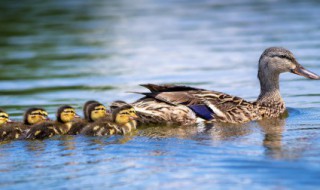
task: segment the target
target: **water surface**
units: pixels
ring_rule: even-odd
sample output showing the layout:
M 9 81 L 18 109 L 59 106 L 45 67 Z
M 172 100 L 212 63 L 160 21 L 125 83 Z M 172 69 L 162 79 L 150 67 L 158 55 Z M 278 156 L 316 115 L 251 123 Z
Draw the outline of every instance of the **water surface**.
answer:
M 58 105 L 71 104 L 80 112 L 82 104 L 89 99 L 95 99 L 108 105 L 111 101 L 120 99 L 132 102 L 140 96 L 125 91 L 144 91 L 138 84 L 143 83 L 175 83 L 226 92 L 250 100 L 255 100 L 259 93 L 259 83 L 256 77 L 258 59 L 264 49 L 271 46 L 282 46 L 291 50 L 299 62 L 316 73 L 320 73 L 320 22 L 319 18 L 320 6 L 319 1 L 273 1 L 257 2 L 253 0 L 237 1 L 190 1 L 186 0 L 166 1 L 141 0 L 137 1 L 121 0 L 108 1 L 96 0 L 89 1 L 79 0 L 56 1 L 42 0 L 11 1 L 5 0 L 0 2 L 0 20 L 2 26 L 0 32 L 0 104 L 14 119 L 21 120 L 23 111 L 31 106 L 44 106 L 53 118 Z M 282 74 L 281 79 L 281 92 L 288 107 L 289 117 L 275 120 L 267 120 L 240 125 L 222 125 L 191 127 L 142 127 L 135 133 L 129 136 L 101 137 L 66 136 L 40 141 L 14 141 L 0 145 L 0 189 L 86 189 L 90 188 L 101 189 L 213 189 L 318 189 L 320 173 L 320 93 L 319 82 L 308 80 L 292 74 Z

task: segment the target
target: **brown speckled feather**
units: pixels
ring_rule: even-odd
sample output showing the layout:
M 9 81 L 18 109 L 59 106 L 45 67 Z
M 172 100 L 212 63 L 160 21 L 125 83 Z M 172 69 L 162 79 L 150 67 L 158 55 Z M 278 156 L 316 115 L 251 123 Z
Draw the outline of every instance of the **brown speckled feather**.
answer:
M 285 106 L 280 103 L 266 105 L 255 102 L 250 102 L 238 97 L 215 91 L 211 91 L 193 88 L 189 88 L 169 85 L 162 86 L 158 85 L 152 85 L 152 93 L 143 93 L 147 98 L 143 98 L 133 103 L 139 114 L 140 120 L 143 123 L 160 123 L 179 124 L 188 123 L 188 124 L 196 122 L 195 115 L 190 114 L 191 110 L 186 106 L 197 105 L 205 105 L 211 109 L 213 118 L 211 122 L 244 123 L 253 120 L 257 120 L 263 117 L 275 117 L 285 110 Z M 172 118 L 177 112 L 181 112 L 180 116 Z M 175 89 L 180 89 L 178 90 L 186 89 L 186 91 L 172 91 Z M 161 90 L 161 92 L 156 92 L 157 88 Z M 184 109 L 180 108 L 184 104 Z
M 104 136 L 118 134 L 121 132 L 117 124 L 116 124 L 109 119 L 108 118 L 104 118 L 89 124 L 82 129 L 80 133 L 81 134 L 89 136 Z

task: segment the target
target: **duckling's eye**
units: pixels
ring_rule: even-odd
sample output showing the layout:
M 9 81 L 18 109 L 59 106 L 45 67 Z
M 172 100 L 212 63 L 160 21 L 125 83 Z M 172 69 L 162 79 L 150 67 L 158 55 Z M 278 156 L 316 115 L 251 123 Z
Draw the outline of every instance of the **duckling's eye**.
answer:
M 65 111 L 65 113 L 69 113 L 74 114 L 76 112 L 72 111 Z
M 40 112 L 33 112 L 29 115 L 42 115 L 42 113 Z
M 103 108 L 98 108 L 94 110 L 101 111 L 99 110 L 103 111 L 106 109 Z

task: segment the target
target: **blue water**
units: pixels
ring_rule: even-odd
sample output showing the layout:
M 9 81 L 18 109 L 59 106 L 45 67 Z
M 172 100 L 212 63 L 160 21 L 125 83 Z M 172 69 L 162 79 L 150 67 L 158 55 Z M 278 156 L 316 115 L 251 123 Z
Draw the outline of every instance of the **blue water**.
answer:
M 249 100 L 255 100 L 259 93 L 259 83 L 257 79 L 257 62 L 263 50 L 271 46 L 282 46 L 292 51 L 300 63 L 314 72 L 320 73 L 320 22 L 319 18 L 320 1 L 280 1 L 272 0 L 263 2 L 251 0 L 237 1 L 193 1 L 189 0 L 161 1 L 144 0 L 134 1 L 125 0 L 101 1 L 70 0 L 42 1 L 32 0 L 20 1 L 2 0 L 0 6 L 0 107 L 6 110 L 14 120 L 21 120 L 23 111 L 32 106 L 41 106 L 46 108 L 52 119 L 58 106 L 64 104 L 72 104 L 81 115 L 82 104 L 89 99 L 95 99 L 107 105 L 112 101 L 120 99 L 131 102 L 142 96 L 125 92 L 145 90 L 137 84 L 146 83 L 176 83 L 220 91 L 239 96 Z M 190 127 L 174 127 L 166 126 L 140 127 L 134 134 L 126 136 L 102 137 L 66 136 L 56 137 L 42 141 L 16 141 L 0 144 L 0 189 L 9 189 L 149 189 L 318 189 L 320 184 L 320 94 L 319 81 L 313 81 L 291 74 L 282 74 L 281 79 L 281 93 L 288 107 L 289 117 L 237 125 L 221 125 Z

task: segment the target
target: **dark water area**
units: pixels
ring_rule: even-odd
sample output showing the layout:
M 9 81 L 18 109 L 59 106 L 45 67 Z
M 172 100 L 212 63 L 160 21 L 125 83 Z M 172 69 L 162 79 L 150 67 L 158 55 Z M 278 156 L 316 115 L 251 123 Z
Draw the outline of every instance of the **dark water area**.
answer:
M 173 83 L 220 91 L 239 96 L 249 100 L 255 100 L 259 93 L 259 83 L 257 79 L 257 64 L 262 51 L 271 46 L 281 46 L 291 50 L 302 65 L 316 73 L 320 73 L 320 1 L 273 0 L 265 1 L 244 0 L 218 1 L 194 1 L 184 0 L 166 1 L 143 0 L 133 1 L 123 0 L 103 1 L 67 0 L 63 1 L 35 0 L 16 1 L 2 0 L 0 4 L 0 107 L 6 110 L 14 120 L 21 120 L 23 111 L 32 106 L 40 106 L 46 108 L 52 119 L 58 106 L 64 104 L 71 104 L 81 113 L 82 104 L 89 99 L 95 99 L 107 105 L 119 99 L 131 102 L 141 97 L 126 91 L 143 91 L 140 83 Z M 288 108 L 289 117 L 237 125 L 215 124 L 210 126 L 176 127 L 163 126 L 141 127 L 132 135 L 107 137 L 63 136 L 40 141 L 14 141 L 0 144 L 0 189 L 108 189 L 314 189 L 318 189 L 320 184 L 320 94 L 319 81 L 312 81 L 293 74 L 282 74 L 281 79 L 281 92 Z

